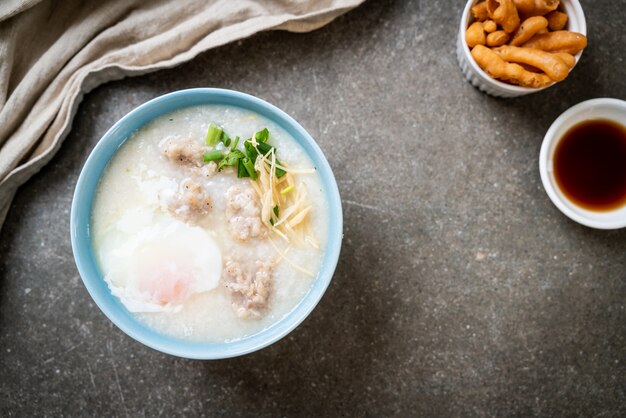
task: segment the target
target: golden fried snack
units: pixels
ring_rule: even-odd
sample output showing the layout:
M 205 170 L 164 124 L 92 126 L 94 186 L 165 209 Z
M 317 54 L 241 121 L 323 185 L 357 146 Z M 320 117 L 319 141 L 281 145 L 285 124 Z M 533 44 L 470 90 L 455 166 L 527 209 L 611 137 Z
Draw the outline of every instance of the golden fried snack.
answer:
M 477 4 L 470 8 L 473 16 L 475 20 L 481 22 L 487 20 L 489 16 L 487 9 L 487 5 L 485 1 L 482 2 Z
M 566 78 L 569 72 L 569 67 L 559 58 L 550 53 L 537 49 L 527 48 L 505 45 L 492 50 L 504 60 L 509 62 L 522 63 L 530 65 L 544 71 L 548 77 L 555 81 L 561 81 Z
M 549 52 L 566 52 L 573 55 L 576 54 L 587 46 L 587 38 L 583 35 L 579 33 L 567 31 L 557 31 L 544 34 L 536 35 L 522 45 L 523 47 L 534 48 Z
M 520 20 L 513 0 L 486 0 L 489 17 L 496 23 L 501 26 L 504 31 L 508 33 L 514 32 L 520 24 Z
M 548 20 L 542 16 L 535 16 L 527 19 L 523 21 L 513 36 L 510 45 L 517 46 L 521 45 L 527 41 L 540 31 L 547 28 L 548 24 Z
M 556 10 L 549 13 L 545 16 L 548 21 L 548 26 L 551 31 L 555 31 L 562 30 L 566 27 L 568 21 L 568 17 L 566 13 L 561 12 Z
M 518 65 L 522 66 L 525 70 L 535 73 L 538 73 L 543 74 L 543 71 L 535 67 L 531 66 L 527 64 L 519 63 Z
M 574 56 L 568 53 L 562 52 L 557 52 L 552 54 L 562 60 L 570 69 L 573 68 L 576 62 Z
M 534 73 L 526 70 L 519 65 L 505 62 L 497 53 L 487 47 L 482 45 L 478 45 L 472 49 L 471 53 L 474 59 L 483 70 L 492 77 L 515 84 L 526 87 L 539 88 L 548 86 L 553 82 L 551 78 L 544 74 Z
M 488 19 L 483 22 L 482 21 L 483 25 L 484 31 L 488 33 L 492 33 L 496 31 L 497 29 L 497 24 L 493 21 Z
M 535 0 L 535 5 L 534 10 L 530 13 L 533 15 L 544 15 L 552 11 L 556 10 L 560 3 L 560 0 Z
M 544 15 L 556 9 L 561 1 L 557 0 L 514 0 L 514 2 L 519 14 L 525 16 L 525 17 L 540 16 Z
M 507 43 L 511 36 L 502 30 L 499 30 L 494 32 L 487 35 L 486 40 L 486 45 L 491 47 L 495 47 L 503 45 Z
M 514 0 L 514 3 L 517 9 L 519 14 L 526 15 L 530 14 L 534 9 L 535 7 L 535 0 Z
M 486 41 L 485 33 L 481 22 L 475 22 L 466 30 L 466 41 L 469 47 L 472 48 L 477 45 L 484 45 Z

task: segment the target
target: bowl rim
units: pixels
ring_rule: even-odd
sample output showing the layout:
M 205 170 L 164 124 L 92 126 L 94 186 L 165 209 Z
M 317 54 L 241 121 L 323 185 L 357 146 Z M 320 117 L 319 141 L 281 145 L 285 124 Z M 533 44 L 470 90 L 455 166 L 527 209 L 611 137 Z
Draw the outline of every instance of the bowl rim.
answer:
M 538 88 L 524 87 L 506 83 L 493 78 L 486 73 L 475 61 L 465 40 L 465 33 L 471 20 L 470 11 L 471 7 L 482 0 L 468 0 L 464 9 L 461 19 L 459 29 L 459 37 L 462 42 L 462 50 L 471 67 L 478 76 L 485 82 L 490 84 L 494 87 L 509 93 L 517 95 L 523 95 L 541 91 L 553 86 L 556 82 L 544 87 Z M 581 5 L 578 0 L 562 0 L 562 3 L 568 3 L 568 6 L 571 6 L 577 17 L 580 27 L 577 32 L 587 36 L 587 29 L 585 16 Z M 576 67 L 584 51 L 584 48 L 575 55 L 575 63 L 570 72 Z
M 558 190 L 553 181 L 553 175 L 549 173 L 548 167 L 553 152 L 563 135 L 557 137 L 557 132 L 564 129 L 566 131 L 583 120 L 570 120 L 579 115 L 584 116 L 585 112 L 593 107 L 606 106 L 615 108 L 622 112 L 626 119 L 626 101 L 613 98 L 596 98 L 581 102 L 569 108 L 555 119 L 546 133 L 542 142 L 539 158 L 539 166 L 541 181 L 546 192 L 553 204 L 565 215 L 574 221 L 585 226 L 597 229 L 608 230 L 618 229 L 626 227 L 626 216 L 621 217 L 626 210 L 626 206 L 606 212 L 593 212 L 578 207 L 576 211 L 570 206 L 577 206 L 572 203 Z M 622 121 L 615 121 L 621 125 L 626 126 Z M 615 120 L 607 116 L 606 119 Z
M 103 135 L 90 153 L 81 170 L 73 195 L 70 218 L 70 232 L 73 256 L 82 280 L 92 299 L 109 320 L 131 338 L 149 347 L 167 354 L 190 359 L 221 359 L 239 356 L 259 350 L 283 338 L 307 318 L 320 301 L 334 275 L 339 258 L 343 234 L 343 214 L 339 190 L 332 170 L 324 154 L 310 134 L 294 119 L 282 110 L 264 100 L 249 94 L 233 90 L 217 88 L 194 88 L 171 92 L 152 99 L 136 107 L 121 118 Z M 328 202 L 329 217 L 327 246 L 318 274 L 301 300 L 277 322 L 258 332 L 240 339 L 223 342 L 204 342 L 190 341 L 162 334 L 141 323 L 112 295 L 97 266 L 91 242 L 91 211 L 98 183 L 110 160 L 134 132 L 156 118 L 176 110 L 202 104 L 231 105 L 255 112 L 271 120 L 290 134 L 315 165 L 322 182 Z

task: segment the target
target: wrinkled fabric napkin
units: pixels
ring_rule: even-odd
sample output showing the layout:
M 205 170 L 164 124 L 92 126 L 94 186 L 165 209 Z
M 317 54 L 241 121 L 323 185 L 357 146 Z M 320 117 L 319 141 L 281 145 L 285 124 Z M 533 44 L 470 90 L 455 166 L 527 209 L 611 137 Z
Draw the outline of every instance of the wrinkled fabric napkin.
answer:
M 0 229 L 16 190 L 53 157 L 71 128 L 72 119 L 84 94 L 102 83 L 127 76 L 142 74 L 162 68 L 169 68 L 190 60 L 203 51 L 246 37 L 263 30 L 280 29 L 296 32 L 305 32 L 319 28 L 365 0 L 200 0 L 1 0 L 0 5 Z

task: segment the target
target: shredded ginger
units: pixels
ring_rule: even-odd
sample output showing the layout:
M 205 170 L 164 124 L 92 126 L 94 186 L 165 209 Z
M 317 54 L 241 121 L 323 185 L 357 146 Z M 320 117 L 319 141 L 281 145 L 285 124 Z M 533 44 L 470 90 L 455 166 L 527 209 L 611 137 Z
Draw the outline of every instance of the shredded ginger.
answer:
M 255 168 L 259 174 L 257 180 L 251 180 L 252 186 L 259 196 L 261 204 L 261 220 L 267 229 L 278 236 L 287 243 L 289 249 L 292 245 L 301 246 L 309 245 L 314 248 L 319 249 L 319 243 L 311 232 L 308 222 L 312 207 L 308 199 L 306 188 L 302 184 L 296 185 L 293 174 L 314 173 L 315 169 L 301 169 L 297 170 L 291 169 L 285 164 L 277 164 L 276 160 L 275 149 L 264 155 L 260 152 L 255 163 Z M 286 251 L 281 251 L 275 244 L 274 247 L 281 257 L 294 267 L 307 274 L 313 276 L 313 273 L 297 265 L 286 257 Z M 276 174 L 276 169 L 285 170 L 285 174 L 279 178 Z

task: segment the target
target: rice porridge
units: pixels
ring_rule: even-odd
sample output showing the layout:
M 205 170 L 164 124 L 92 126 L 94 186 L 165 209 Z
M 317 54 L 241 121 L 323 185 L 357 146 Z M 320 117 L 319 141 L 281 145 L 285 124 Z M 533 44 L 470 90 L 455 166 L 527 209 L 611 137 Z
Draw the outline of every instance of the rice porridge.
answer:
M 157 118 L 133 134 L 110 161 L 99 184 L 92 212 L 92 242 L 101 272 L 113 295 L 142 322 L 161 333 L 196 341 L 230 341 L 254 334 L 280 320 L 302 300 L 319 271 L 328 233 L 328 205 L 319 176 L 311 160 L 291 136 L 276 124 L 258 114 L 236 107 L 217 105 L 204 105 L 182 109 Z

